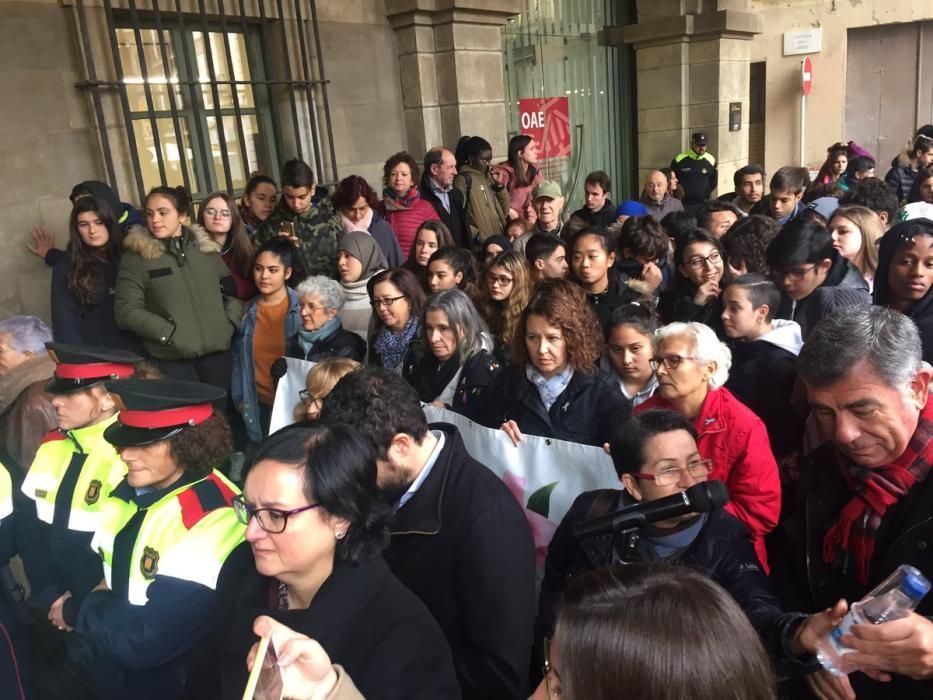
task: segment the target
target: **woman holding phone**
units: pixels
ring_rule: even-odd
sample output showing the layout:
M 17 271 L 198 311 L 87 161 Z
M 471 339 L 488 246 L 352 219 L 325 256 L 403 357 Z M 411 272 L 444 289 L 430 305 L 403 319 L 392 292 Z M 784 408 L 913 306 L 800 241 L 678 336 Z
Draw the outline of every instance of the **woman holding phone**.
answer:
M 447 642 L 424 604 L 395 578 L 379 553 L 389 541 L 387 523 L 391 513 L 376 484 L 376 456 L 366 440 L 348 425 L 301 425 L 280 431 L 261 444 L 246 474 L 244 494 L 233 501 L 239 519 L 247 526 L 246 536 L 254 555 L 255 571 L 238 587 L 232 609 L 222 619 L 233 621 L 217 635 L 222 642 L 221 679 L 223 698 L 240 698 L 247 681 L 244 659 L 255 641 L 254 622 L 263 614 L 318 642 L 332 661 L 342 666 L 365 697 L 387 700 L 442 700 L 461 697 Z

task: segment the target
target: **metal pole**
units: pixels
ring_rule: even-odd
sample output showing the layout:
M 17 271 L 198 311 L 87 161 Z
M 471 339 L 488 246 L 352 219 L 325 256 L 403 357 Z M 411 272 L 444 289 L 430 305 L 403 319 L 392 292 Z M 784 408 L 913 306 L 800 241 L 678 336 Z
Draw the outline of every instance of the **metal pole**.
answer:
M 806 137 L 805 133 L 806 123 L 806 108 L 807 96 L 803 90 L 804 70 L 804 62 L 801 62 L 801 92 L 800 115 L 800 124 L 799 128 L 800 138 L 800 147 L 799 160 L 801 167 L 806 167 L 805 156 L 805 143 Z

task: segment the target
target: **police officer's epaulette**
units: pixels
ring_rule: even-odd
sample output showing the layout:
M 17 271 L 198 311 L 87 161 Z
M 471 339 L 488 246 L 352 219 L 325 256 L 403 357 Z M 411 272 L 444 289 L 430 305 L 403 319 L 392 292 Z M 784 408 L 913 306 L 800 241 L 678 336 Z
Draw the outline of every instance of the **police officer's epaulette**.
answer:
M 220 508 L 231 506 L 235 494 L 216 474 L 212 474 L 206 478 L 200 481 L 190 488 L 180 493 L 177 498 L 181 507 L 181 512 L 183 523 L 187 529 L 191 529 L 211 512 Z
M 40 444 L 44 444 L 50 442 L 58 441 L 67 439 L 67 436 L 59 429 L 55 429 L 46 433 L 43 437 Z

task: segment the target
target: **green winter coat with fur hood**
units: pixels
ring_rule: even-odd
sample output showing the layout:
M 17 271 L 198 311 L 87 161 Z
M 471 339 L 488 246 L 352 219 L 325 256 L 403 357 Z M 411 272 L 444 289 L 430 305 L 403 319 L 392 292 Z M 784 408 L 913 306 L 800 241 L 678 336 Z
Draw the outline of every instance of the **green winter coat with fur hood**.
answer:
M 115 319 L 118 326 L 139 336 L 148 352 L 155 358 L 167 360 L 193 359 L 228 349 L 242 318 L 242 304 L 231 294 L 224 294 L 221 282 L 227 278 L 231 291 L 235 286 L 230 279 L 230 272 L 220 256 L 220 246 L 200 227 L 184 225 L 181 236 L 162 240 L 154 238 L 144 226 L 133 226 L 123 240 L 124 251 L 117 274 L 115 298 Z

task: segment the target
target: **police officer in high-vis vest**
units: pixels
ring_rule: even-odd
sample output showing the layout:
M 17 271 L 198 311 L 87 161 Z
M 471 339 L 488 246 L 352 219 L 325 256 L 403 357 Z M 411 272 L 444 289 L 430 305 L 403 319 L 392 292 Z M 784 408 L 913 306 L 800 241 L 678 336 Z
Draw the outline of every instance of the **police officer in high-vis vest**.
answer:
M 7 700 L 30 700 L 35 697 L 30 668 L 27 629 L 21 610 L 25 610 L 22 600 L 22 589 L 13 578 L 9 562 L 14 553 L 14 515 L 13 484 L 10 472 L 4 464 L 0 463 L 0 698 Z
M 675 156 L 672 161 L 670 166 L 684 190 L 684 204 L 688 211 L 692 211 L 709 198 L 718 185 L 718 175 L 715 157 L 708 150 L 708 139 L 705 133 L 698 132 L 691 135 L 691 147 Z
M 104 439 L 104 431 L 117 420 L 117 407 L 103 383 L 114 379 L 131 377 L 143 358 L 130 352 L 87 346 L 47 343 L 48 352 L 56 364 L 55 373 L 46 388 L 51 395 L 59 427 L 45 436 L 21 486 L 24 506 L 18 516 L 18 546 L 30 584 L 32 604 L 62 631 L 74 624 L 81 601 L 100 581 L 102 570 L 100 558 L 89 545 L 101 521 L 102 506 L 108 494 L 123 478 L 125 468 L 112 445 Z
M 224 399 L 224 392 L 214 386 L 172 379 L 129 379 L 106 384 L 121 408 L 118 421 L 105 430 L 104 438 L 116 447 L 127 468 L 126 478 L 112 491 L 106 503 L 103 521 L 92 543 L 104 563 L 104 580 L 82 603 L 73 633 L 69 637 L 69 657 L 81 667 L 98 695 L 105 698 L 175 698 L 183 695 L 186 678 L 186 653 L 213 628 L 217 611 L 217 586 L 235 549 L 248 560 L 249 550 L 244 545 L 245 527 L 238 521 L 230 503 L 240 490 L 213 467 L 222 464 L 232 450 L 231 432 L 225 417 L 211 405 Z

